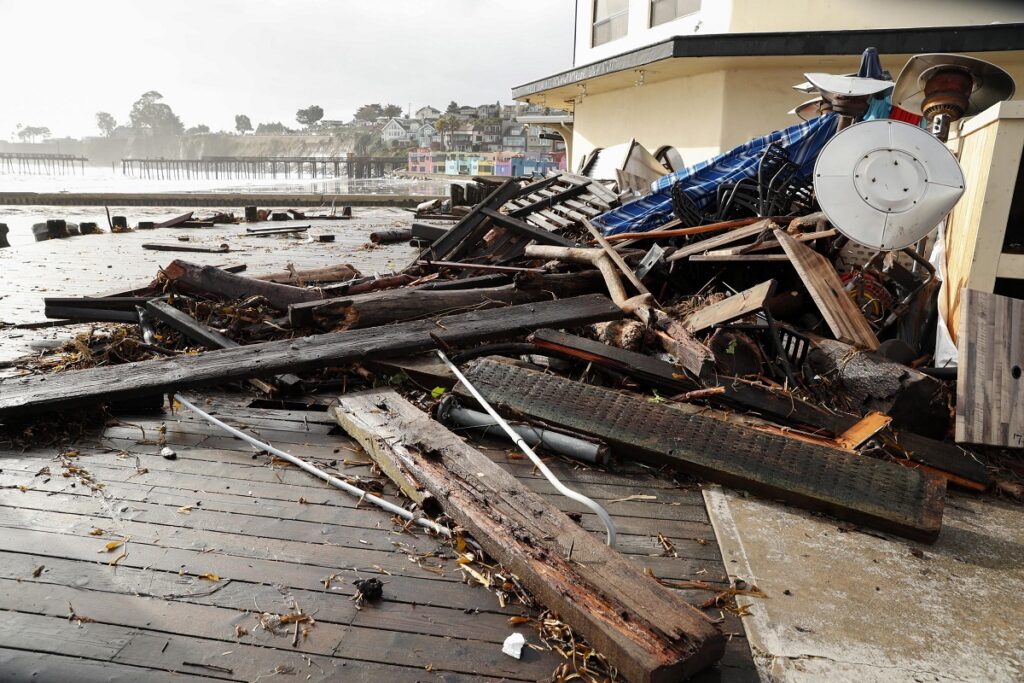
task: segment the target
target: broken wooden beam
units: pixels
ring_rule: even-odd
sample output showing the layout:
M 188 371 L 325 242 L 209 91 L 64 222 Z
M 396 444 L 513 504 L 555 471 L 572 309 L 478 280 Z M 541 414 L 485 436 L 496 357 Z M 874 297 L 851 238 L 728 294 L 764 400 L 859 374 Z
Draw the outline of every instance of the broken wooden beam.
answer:
M 256 295 L 264 297 L 270 305 L 280 310 L 285 310 L 291 304 L 307 301 L 322 299 L 322 294 L 316 291 L 302 288 L 234 275 L 214 266 L 203 266 L 180 260 L 176 260 L 163 269 L 162 274 L 177 287 L 190 292 L 207 295 L 215 295 L 231 299 L 245 298 Z
M 530 224 L 518 219 L 491 209 L 484 207 L 481 212 L 497 224 L 528 240 L 532 240 L 538 243 L 569 247 L 577 246 L 575 242 L 558 234 Z
M 572 274 L 524 274 L 513 284 L 497 287 L 450 290 L 437 290 L 401 288 L 293 305 L 289 309 L 289 319 L 294 327 L 311 321 L 322 329 L 358 329 L 423 318 L 428 316 L 470 309 L 480 310 L 523 303 L 575 296 L 597 292 L 601 287 L 601 280 L 597 273 L 576 273 Z
M 155 228 L 167 228 L 178 227 L 185 223 L 191 221 L 194 212 L 190 211 L 188 212 L 167 220 L 156 224 Z
M 447 344 L 456 345 L 521 337 L 541 327 L 572 327 L 622 318 L 622 312 L 603 295 L 588 296 L 466 313 L 437 319 L 269 342 L 151 361 L 143 361 L 42 376 L 13 377 L 0 382 L 0 420 L 22 415 L 37 414 L 234 382 L 254 377 L 265 377 L 287 372 L 301 372 L 363 360 L 425 351 L 435 347 L 432 334 Z
M 626 680 L 644 683 L 681 681 L 717 661 L 724 653 L 724 639 L 718 628 L 702 613 L 644 573 L 642 563 L 629 561 L 537 494 L 529 490 L 506 471 L 392 390 L 375 390 L 342 396 L 332 411 L 341 426 L 358 441 L 387 474 L 415 496 L 429 494 L 459 526 L 470 532 L 478 543 L 507 570 L 513 572 L 539 602 L 587 639 L 590 646 L 604 655 Z
M 447 232 L 421 253 L 413 265 L 417 265 L 420 260 L 433 261 L 456 260 L 467 247 L 482 238 L 488 227 L 490 220 L 481 212 L 485 208 L 498 209 L 508 201 L 521 193 L 521 189 L 517 181 L 510 178 L 486 197 L 484 201 L 478 204 Z
M 944 479 L 927 476 L 917 470 L 729 423 L 593 386 L 491 360 L 480 360 L 466 374 L 487 401 L 515 413 L 608 442 L 618 456 L 628 455 L 650 464 L 664 465 L 720 483 L 812 510 L 828 512 L 838 518 L 926 542 L 933 542 L 940 532 L 946 485 Z
M 879 341 L 863 313 L 846 291 L 833 265 L 828 259 L 781 230 L 775 230 L 774 235 L 804 283 L 833 334 L 837 339 L 872 350 L 879 346 Z
M 154 300 L 146 303 L 146 309 L 151 315 L 162 323 L 177 331 L 187 338 L 209 349 L 235 348 L 241 344 L 202 324 L 191 316 L 179 310 L 167 302 Z M 282 386 L 290 390 L 300 388 L 303 380 L 294 374 L 283 374 L 274 378 Z M 277 393 L 274 386 L 261 379 L 249 379 L 249 383 L 264 393 L 271 394 Z

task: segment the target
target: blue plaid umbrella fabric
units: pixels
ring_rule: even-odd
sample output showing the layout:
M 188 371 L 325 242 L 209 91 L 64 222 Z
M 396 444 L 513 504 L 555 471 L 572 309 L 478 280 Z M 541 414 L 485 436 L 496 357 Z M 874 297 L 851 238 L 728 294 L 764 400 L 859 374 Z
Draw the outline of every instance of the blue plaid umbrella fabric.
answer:
M 717 189 L 722 183 L 732 183 L 755 175 L 759 160 L 769 144 L 778 142 L 784 148 L 789 159 L 801 167 L 801 174 L 810 175 L 820 151 L 836 130 L 839 115 L 832 113 L 756 138 L 717 156 L 663 177 L 653 183 L 651 193 L 601 215 L 593 221 L 607 236 L 624 232 L 652 230 L 673 219 L 671 187 L 681 182 L 683 190 L 698 208 L 704 209 L 714 200 Z

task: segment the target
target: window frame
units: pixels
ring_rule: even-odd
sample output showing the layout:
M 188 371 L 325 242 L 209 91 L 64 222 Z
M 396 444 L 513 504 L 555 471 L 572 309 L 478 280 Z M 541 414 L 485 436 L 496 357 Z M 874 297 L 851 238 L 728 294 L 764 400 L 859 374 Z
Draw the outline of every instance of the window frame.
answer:
M 629 2 L 627 1 L 623 9 L 618 12 L 600 20 L 597 17 L 597 5 L 600 0 L 592 0 L 591 5 L 591 48 L 595 48 L 622 39 L 628 35 L 629 25 Z M 625 30 L 622 35 L 611 37 L 601 42 L 597 42 L 597 38 L 596 33 L 599 26 L 610 25 L 613 21 L 620 17 L 625 17 Z
M 649 0 L 648 5 L 648 28 L 653 28 L 667 24 L 682 18 L 689 17 L 699 13 L 703 8 L 703 0 L 698 0 L 699 3 L 697 8 L 689 12 L 675 16 L 659 23 L 654 23 L 655 15 L 655 4 L 666 0 Z M 678 3 L 680 0 L 672 0 Z

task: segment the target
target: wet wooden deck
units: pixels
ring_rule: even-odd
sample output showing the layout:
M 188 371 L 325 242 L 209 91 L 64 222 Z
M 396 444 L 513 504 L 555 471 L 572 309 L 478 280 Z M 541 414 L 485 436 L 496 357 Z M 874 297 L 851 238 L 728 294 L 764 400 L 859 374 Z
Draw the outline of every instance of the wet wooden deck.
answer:
M 541 643 L 534 624 L 509 625 L 509 616 L 537 616 L 537 611 L 518 605 L 501 606 L 493 592 L 467 582 L 448 547 L 423 533 L 403 531 L 386 515 L 294 468 L 274 461 L 187 413 L 159 415 L 125 416 L 89 432 L 65 455 L 38 434 L 29 449 L 0 450 L 0 679 L 5 681 L 268 680 L 423 681 L 546 680 L 564 660 Z M 664 579 L 701 580 L 725 587 L 725 571 L 699 488 L 638 467 L 619 466 L 612 472 L 580 469 L 562 460 L 552 460 L 553 470 L 583 493 L 605 503 L 620 529 L 620 550 Z M 30 288 L 0 301 L 0 318 L 20 323 L 40 320 L 42 295 L 87 295 L 146 279 L 175 254 L 141 251 L 139 241 L 154 241 L 154 233 L 79 238 L 0 251 L 5 293 L 14 282 L 31 282 Z M 369 470 L 365 454 L 337 429 L 321 405 L 275 407 L 243 394 L 205 394 L 205 407 L 284 449 L 342 473 L 374 480 L 391 496 L 394 488 Z M 375 222 L 328 225 L 340 235 L 334 245 L 267 238 L 239 257 L 254 271 L 280 269 L 289 261 L 302 269 L 349 261 L 367 273 L 406 263 L 413 250 L 405 246 L 355 252 L 371 229 L 407 219 L 412 214 L 383 209 Z M 707 681 L 757 681 L 740 619 L 709 609 L 732 637 L 724 661 L 700 678 Z M 484 452 L 565 511 L 582 512 L 581 524 L 603 538 L 597 517 L 559 495 L 528 465 L 496 446 Z M 383 601 L 355 609 L 353 579 L 378 576 L 385 584 Z M 287 624 L 275 632 L 261 626 L 298 608 L 316 619 L 293 645 L 294 629 Z M 500 653 L 503 639 L 520 630 L 532 645 L 518 661 Z M 6 329 L 1 334 L 62 334 L 68 329 Z M 698 605 L 714 594 L 703 591 L 682 591 L 686 599 Z M 177 459 L 160 457 L 160 426 Z M 183 254 L 203 263 L 225 262 L 221 255 Z M 14 355 L 20 347 L 0 336 L 3 357 Z M 670 539 L 670 552 L 657 537 Z
M 48 447 L 0 453 L 0 669 L 17 680 L 61 680 L 80 664 L 104 680 L 162 680 L 166 671 L 240 682 L 290 671 L 313 680 L 541 680 L 563 661 L 555 652 L 527 649 L 519 662 L 501 653 L 502 640 L 517 629 L 541 648 L 535 625 L 509 626 L 508 617 L 537 613 L 516 604 L 502 608 L 493 593 L 467 584 L 449 549 L 433 537 L 401 531 L 387 514 L 357 501 L 291 466 L 281 464 L 186 413 L 124 417 L 84 438 L 69 458 Z M 664 578 L 724 582 L 722 563 L 698 487 L 681 488 L 642 469 L 593 472 L 554 459 L 554 470 L 584 493 L 606 504 L 620 528 L 620 550 Z M 249 407 L 250 398 L 220 396 L 208 399 L 207 407 L 237 426 L 246 425 L 275 445 L 344 475 L 371 478 L 394 490 L 370 472 L 365 455 L 319 410 L 279 410 Z M 725 660 L 706 680 L 756 680 L 738 618 L 726 615 L 723 628 L 734 635 Z M 585 509 L 561 497 L 528 466 L 495 446 L 484 450 L 528 486 L 569 512 Z M 293 647 L 293 627 L 285 625 L 276 634 L 261 627 L 260 614 L 286 615 L 297 606 L 316 619 Z M 384 600 L 358 610 L 352 600 L 354 579 L 372 575 L 385 582 Z M 580 523 L 600 536 L 601 523 L 587 511 Z M 175 460 L 159 456 L 161 425 Z M 712 595 L 702 591 L 682 591 L 687 599 L 698 604 Z M 657 534 L 670 539 L 675 551 L 667 553 Z

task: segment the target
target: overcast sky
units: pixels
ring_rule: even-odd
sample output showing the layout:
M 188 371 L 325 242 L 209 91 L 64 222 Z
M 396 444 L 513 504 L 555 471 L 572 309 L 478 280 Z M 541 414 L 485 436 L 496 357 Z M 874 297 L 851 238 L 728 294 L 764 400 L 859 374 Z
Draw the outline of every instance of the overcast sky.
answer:
M 279 120 L 294 126 L 296 108 L 321 104 L 328 119 L 349 119 L 360 104 L 376 102 L 418 107 L 428 103 L 443 110 L 450 100 L 472 104 L 509 100 L 512 87 L 571 67 L 574 0 L 159 0 L 0 0 L 0 56 L 3 60 L 0 106 L 0 139 L 10 139 L 17 123 L 49 127 L 55 136 L 97 135 L 94 113 L 105 110 L 124 123 L 133 101 L 146 90 L 158 90 L 187 126 L 205 123 L 214 130 L 234 128 L 234 114 L 247 113 L 254 123 Z

